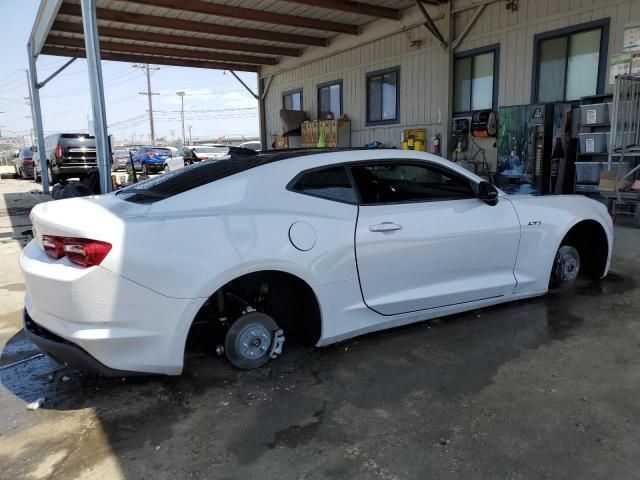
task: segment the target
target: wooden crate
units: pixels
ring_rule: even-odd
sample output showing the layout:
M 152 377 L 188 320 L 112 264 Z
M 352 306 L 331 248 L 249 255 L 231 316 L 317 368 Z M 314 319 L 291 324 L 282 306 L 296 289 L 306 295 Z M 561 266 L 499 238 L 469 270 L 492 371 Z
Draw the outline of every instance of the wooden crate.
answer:
M 275 149 L 285 149 L 289 148 L 288 141 L 288 137 L 286 136 L 276 136 L 274 141 L 275 145 Z
M 347 148 L 351 146 L 351 137 L 350 139 L 351 127 L 350 120 L 338 119 L 332 120 L 323 120 L 319 122 L 319 131 L 324 130 L 326 148 Z
M 319 128 L 318 121 L 306 121 L 301 124 L 302 146 L 304 148 L 313 148 L 317 146 L 319 135 Z

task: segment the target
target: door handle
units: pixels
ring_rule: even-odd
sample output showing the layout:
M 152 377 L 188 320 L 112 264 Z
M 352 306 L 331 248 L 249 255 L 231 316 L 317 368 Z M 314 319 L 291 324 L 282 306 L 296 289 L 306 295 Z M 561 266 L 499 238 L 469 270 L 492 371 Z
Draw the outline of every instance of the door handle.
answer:
M 375 225 L 370 225 L 368 229 L 372 232 L 381 232 L 398 230 L 402 229 L 402 225 L 396 224 L 392 222 L 382 222 L 382 223 Z

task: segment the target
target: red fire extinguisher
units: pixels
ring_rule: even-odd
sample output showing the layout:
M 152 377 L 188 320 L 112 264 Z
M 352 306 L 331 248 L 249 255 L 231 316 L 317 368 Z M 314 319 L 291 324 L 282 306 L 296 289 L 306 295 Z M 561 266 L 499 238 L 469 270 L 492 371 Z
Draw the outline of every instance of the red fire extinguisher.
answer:
M 433 145 L 433 150 L 434 154 L 438 155 L 442 154 L 441 153 L 440 134 L 436 134 L 432 139 Z

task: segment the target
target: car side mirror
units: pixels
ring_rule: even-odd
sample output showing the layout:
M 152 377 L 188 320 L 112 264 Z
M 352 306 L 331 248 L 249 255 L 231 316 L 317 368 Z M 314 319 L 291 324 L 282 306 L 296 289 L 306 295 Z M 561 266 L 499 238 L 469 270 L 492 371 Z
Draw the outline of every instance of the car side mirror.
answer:
M 498 196 L 499 198 L 498 190 L 493 185 L 486 181 L 482 181 L 478 186 L 478 198 L 482 201 L 491 206 L 495 206 L 498 202 Z

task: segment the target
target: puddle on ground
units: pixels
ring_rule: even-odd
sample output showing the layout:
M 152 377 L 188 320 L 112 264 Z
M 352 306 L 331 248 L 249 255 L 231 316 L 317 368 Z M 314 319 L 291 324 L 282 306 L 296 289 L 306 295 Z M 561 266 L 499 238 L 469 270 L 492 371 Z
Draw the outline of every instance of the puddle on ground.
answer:
M 576 286 L 575 290 L 578 295 L 589 296 L 606 295 L 623 294 L 628 292 L 637 288 L 637 281 L 630 277 L 613 272 L 609 272 L 607 276 L 603 279 L 596 281 L 589 282 Z

